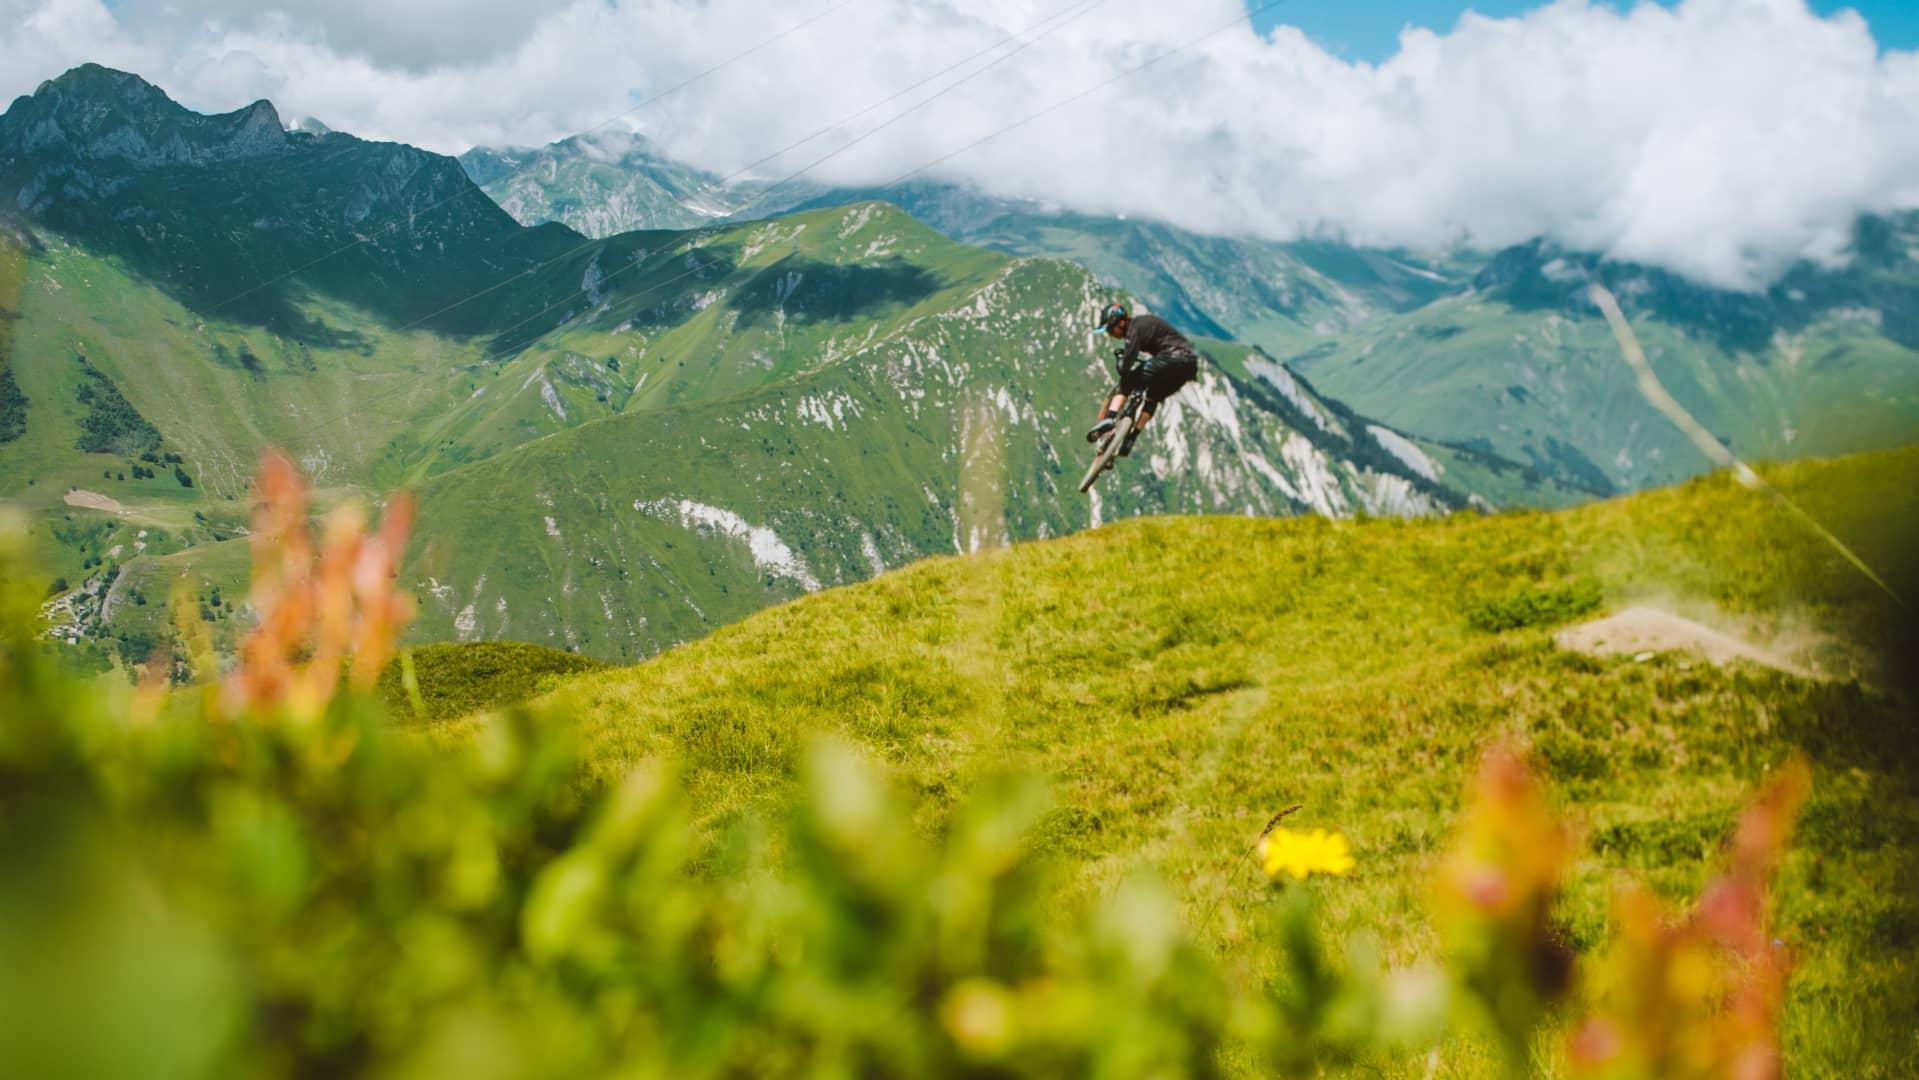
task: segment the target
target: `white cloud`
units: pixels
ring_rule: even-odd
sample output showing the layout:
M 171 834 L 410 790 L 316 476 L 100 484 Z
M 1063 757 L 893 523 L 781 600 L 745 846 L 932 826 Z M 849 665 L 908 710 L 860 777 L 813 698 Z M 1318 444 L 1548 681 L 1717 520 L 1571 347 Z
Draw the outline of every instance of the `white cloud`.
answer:
M 1447 31 L 1408 30 L 1395 57 L 1379 65 L 1343 63 L 1288 27 L 1262 39 L 1243 25 L 1091 98 L 950 161 L 941 175 L 1094 211 L 1158 216 L 1195 229 L 1283 237 L 1330 230 L 1369 244 L 1498 246 L 1539 235 L 1741 288 L 1765 283 L 1796 258 L 1835 258 L 1857 212 L 1919 206 L 1919 54 L 1880 54 L 1863 20 L 1848 12 L 1820 19 L 1800 0 L 1686 0 L 1673 10 L 1646 3 L 1625 12 L 1579 0 L 1565 0 L 1510 20 L 1468 16 Z M 0 92 L 19 93 L 83 58 L 135 69 L 196 108 L 232 108 L 267 95 L 289 115 L 313 114 L 338 129 L 456 152 L 471 144 L 538 143 L 590 126 L 828 6 L 832 0 L 586 0 L 529 4 L 326 0 L 283 12 L 228 0 L 133 0 L 113 11 L 94 0 L 0 0 Z M 635 125 L 679 156 L 727 172 L 1061 9 L 1060 0 L 862 0 L 631 118 Z M 817 180 L 880 183 L 1233 18 L 1241 0 L 1110 0 L 1017 57 L 819 169 Z M 827 139 L 767 167 L 794 169 L 837 143 Z M 916 98 L 859 121 L 843 140 Z

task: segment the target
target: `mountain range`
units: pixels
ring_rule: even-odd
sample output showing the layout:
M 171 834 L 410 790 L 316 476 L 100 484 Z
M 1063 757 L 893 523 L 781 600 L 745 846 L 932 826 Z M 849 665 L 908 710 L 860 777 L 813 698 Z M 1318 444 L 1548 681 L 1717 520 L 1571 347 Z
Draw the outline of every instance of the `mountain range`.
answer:
M 1253 345 L 1207 341 L 1215 363 L 1163 416 L 1142 454 L 1089 501 L 1071 490 L 1085 450 L 1078 436 L 1111 376 L 1087 316 L 1111 290 L 1081 265 L 956 242 L 889 204 L 857 200 L 764 219 L 587 236 L 562 223 L 517 224 L 449 158 L 282 120 L 265 101 L 220 117 L 194 114 L 135 76 L 90 65 L 44 85 L 0 116 L 0 203 L 10 208 L 0 252 L 0 306 L 6 313 L 0 496 L 26 506 L 65 586 L 48 603 L 56 633 L 96 659 L 139 660 L 163 636 L 173 583 L 188 581 L 217 639 L 232 637 L 242 581 L 247 480 L 263 447 L 282 446 L 314 476 L 327 502 L 414 487 L 424 512 L 406 574 L 426 600 L 422 638 L 515 637 L 619 660 L 643 657 L 776 601 L 930 555 L 1073 531 L 1122 516 L 1164 512 L 1432 514 L 1462 507 L 1577 501 L 1585 490 L 1498 455 L 1398 432 L 1318 392 L 1304 374 Z
M 1609 285 L 1637 326 L 1656 372 L 1679 401 L 1736 453 L 1759 459 L 1832 454 L 1908 443 L 1919 424 L 1919 213 L 1861 218 L 1843 266 L 1801 264 L 1762 294 L 1700 286 L 1671 273 L 1537 241 L 1494 252 L 1423 253 L 1369 249 L 1325 239 L 1282 242 L 1199 235 L 1155 222 L 1071 212 L 924 180 L 889 189 L 810 190 L 803 181 L 768 192 L 761 183 L 735 186 L 651 149 L 618 165 L 634 184 L 655 176 L 697 186 L 713 207 L 738 206 L 737 215 L 886 198 L 954 239 L 1019 255 L 1069 258 L 1193 331 L 1255 345 L 1358 411 L 1429 440 L 1470 446 L 1525 465 L 1581 491 L 1608 494 L 1674 482 L 1709 468 L 1711 463 L 1646 401 L 1586 289 L 1594 281 Z M 576 139 L 522 155 L 540 166 L 487 175 L 482 182 L 525 223 L 559 220 L 590 232 L 597 221 L 566 208 L 594 201 L 567 164 L 596 154 Z M 537 171 L 549 201 L 536 208 L 510 199 Z M 652 221 L 642 211 L 621 218 L 621 227 L 643 227 Z

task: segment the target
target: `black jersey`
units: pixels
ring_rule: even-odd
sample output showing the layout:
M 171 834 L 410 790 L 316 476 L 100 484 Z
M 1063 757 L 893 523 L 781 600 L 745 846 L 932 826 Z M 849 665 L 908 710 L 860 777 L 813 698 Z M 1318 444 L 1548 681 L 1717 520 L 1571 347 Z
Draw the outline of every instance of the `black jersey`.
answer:
M 1142 314 L 1130 318 L 1125 338 L 1125 345 L 1117 354 L 1119 370 L 1123 373 L 1131 369 L 1142 353 L 1160 359 L 1197 359 L 1197 352 L 1188 340 L 1163 319 L 1150 314 Z

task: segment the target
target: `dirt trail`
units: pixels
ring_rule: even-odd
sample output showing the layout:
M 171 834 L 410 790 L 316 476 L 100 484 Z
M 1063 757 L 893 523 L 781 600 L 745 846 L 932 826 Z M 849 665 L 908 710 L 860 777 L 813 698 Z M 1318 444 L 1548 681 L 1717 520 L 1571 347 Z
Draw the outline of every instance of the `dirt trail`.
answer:
M 77 489 L 66 494 L 64 500 L 67 505 L 125 515 L 126 510 L 118 501 L 108 496 L 89 491 Z
M 1595 656 L 1628 655 L 1691 650 L 1715 665 L 1744 660 L 1803 677 L 1817 677 L 1817 673 L 1771 650 L 1753 644 L 1669 612 L 1649 607 L 1633 607 L 1605 618 L 1561 631 L 1554 640 L 1563 648 Z

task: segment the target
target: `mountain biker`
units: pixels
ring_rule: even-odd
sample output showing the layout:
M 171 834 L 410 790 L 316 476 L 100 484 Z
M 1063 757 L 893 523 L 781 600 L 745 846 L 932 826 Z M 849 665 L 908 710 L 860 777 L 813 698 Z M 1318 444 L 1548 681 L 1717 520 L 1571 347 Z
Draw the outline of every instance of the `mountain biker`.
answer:
M 1147 396 L 1135 424 L 1120 448 L 1120 456 L 1128 456 L 1140 431 L 1146 426 L 1160 403 L 1198 376 L 1198 354 L 1192 344 L 1166 321 L 1152 314 L 1133 315 L 1125 303 L 1108 303 L 1101 311 L 1097 328 L 1126 344 L 1114 353 L 1120 378 L 1119 388 L 1107 402 L 1096 424 L 1087 434 L 1087 442 L 1094 443 L 1114 428 L 1116 414 L 1134 390 L 1145 389 Z

